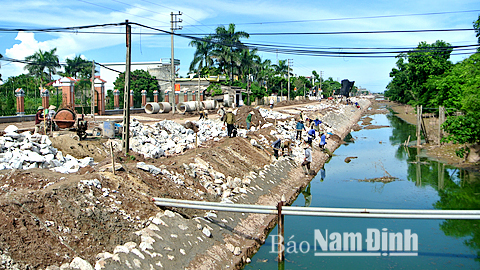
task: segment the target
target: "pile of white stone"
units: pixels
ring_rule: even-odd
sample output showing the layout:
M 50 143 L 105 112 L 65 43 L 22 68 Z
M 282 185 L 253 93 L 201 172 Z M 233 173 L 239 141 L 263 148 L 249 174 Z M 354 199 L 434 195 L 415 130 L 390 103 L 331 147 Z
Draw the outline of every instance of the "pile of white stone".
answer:
M 278 119 L 284 119 L 292 117 L 291 115 L 282 113 L 275 111 L 267 109 L 261 108 L 259 108 L 260 113 L 263 118 Z
M 72 173 L 77 172 L 79 168 L 84 167 L 89 165 L 93 165 L 93 158 L 88 157 L 79 160 L 70 155 L 63 156 L 62 152 L 51 146 L 51 142 L 47 135 L 33 134 L 29 131 L 18 133 L 18 129 L 15 125 L 10 125 L 4 130 L 5 135 L 0 138 L 0 170 L 9 169 L 19 169 L 46 168 L 63 173 Z
M 159 168 L 155 166 L 150 164 L 146 164 L 143 162 L 138 162 L 136 166 L 138 168 L 151 173 L 155 175 L 162 175 L 167 178 L 171 180 L 175 183 L 179 185 L 184 185 L 184 181 L 185 179 L 184 175 L 175 172 L 171 172 L 167 170 L 165 165 L 164 164 L 162 168 Z
M 242 193 L 247 194 L 247 188 L 250 184 L 252 180 L 256 175 L 256 173 L 252 171 L 249 175 L 242 179 L 237 177 L 225 176 L 224 174 L 213 169 L 213 167 L 203 160 L 196 157 L 195 162 L 196 163 L 184 164 L 185 171 L 191 176 L 198 178 L 201 185 L 204 186 L 208 193 L 213 195 L 220 196 L 223 203 L 233 203 L 231 199 L 234 195 Z
M 194 122 L 198 126 L 197 139 L 192 129 L 188 129 L 172 120 L 164 120 L 151 125 L 145 125 L 134 119 L 133 120 L 130 126 L 131 137 L 130 142 L 130 148 L 134 151 L 142 154 L 146 157 L 156 158 L 170 154 L 179 154 L 188 149 L 192 149 L 196 147 L 196 142 L 199 145 L 209 140 L 219 140 L 219 138 L 227 136 L 227 132 L 224 123 L 217 119 L 204 119 Z M 246 130 L 239 128 L 237 136 L 246 137 Z

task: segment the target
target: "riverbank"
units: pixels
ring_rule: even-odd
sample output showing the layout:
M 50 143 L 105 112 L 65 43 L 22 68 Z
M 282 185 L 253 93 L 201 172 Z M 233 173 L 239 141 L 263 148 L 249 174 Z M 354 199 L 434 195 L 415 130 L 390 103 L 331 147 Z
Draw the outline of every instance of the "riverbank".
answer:
M 444 163 L 468 170 L 475 171 L 480 171 L 480 166 L 477 164 L 465 162 L 463 158 L 456 156 L 455 151 L 459 149 L 461 146 L 457 144 L 449 143 L 445 143 L 440 145 L 432 144 L 422 144 L 422 149 L 426 150 L 426 155 L 433 159 L 439 160 Z M 381 101 L 381 103 L 385 103 L 395 114 L 396 116 L 413 125 L 416 125 L 416 114 L 415 110 L 412 106 L 389 101 Z M 427 122 L 427 125 L 425 126 L 430 126 L 428 123 L 431 120 L 428 118 L 423 120 Z M 410 140 L 415 140 L 415 137 Z
M 42 169 L 4 171 L 0 178 L 0 200 L 4 206 L 0 212 L 2 222 L 0 248 L 7 269 L 24 269 L 31 267 L 38 269 L 87 269 L 93 265 L 98 269 L 128 269 L 132 267 L 156 269 L 188 269 L 241 268 L 265 240 L 266 234 L 275 224 L 275 216 L 236 213 L 210 212 L 172 208 L 161 209 L 152 204 L 151 197 L 164 197 L 178 199 L 218 201 L 252 204 L 276 205 L 283 194 L 290 203 L 308 183 L 313 176 L 305 176 L 299 164 L 303 158 L 303 151 L 299 145 L 295 144 L 292 158 L 282 157 L 272 162 L 272 151 L 270 145 L 278 134 L 286 134 L 285 127 L 292 127 L 292 121 L 301 111 L 312 118 L 319 116 L 327 125 L 326 130 L 333 134 L 327 141 L 327 148 L 333 153 L 370 104 L 369 100 L 361 99 L 361 109 L 339 104 L 316 103 L 289 109 L 282 112 L 289 118 L 261 119 L 262 128 L 243 137 L 217 139 L 203 142 L 200 148 L 182 150 L 176 155 L 174 151 L 166 157 L 152 159 L 133 153 L 126 157 L 117 152 L 114 160 L 124 168 L 114 174 L 109 169 L 109 159 L 81 169 L 78 173 L 66 175 Z M 89 141 L 86 145 L 62 142 L 77 149 L 108 156 L 108 142 Z M 314 146 L 312 170 L 319 171 L 328 157 Z M 148 131 L 142 127 L 141 132 Z

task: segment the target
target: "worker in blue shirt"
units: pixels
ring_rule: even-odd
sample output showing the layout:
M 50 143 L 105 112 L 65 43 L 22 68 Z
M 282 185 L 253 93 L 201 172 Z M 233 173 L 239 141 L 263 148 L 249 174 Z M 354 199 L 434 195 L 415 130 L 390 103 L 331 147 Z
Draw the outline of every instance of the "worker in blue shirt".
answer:
M 302 130 L 305 130 L 305 127 L 303 123 L 303 120 L 299 119 L 296 125 L 296 140 L 300 140 L 302 137 Z
M 274 155 L 277 160 L 278 158 L 278 152 L 281 148 L 281 138 L 277 139 L 275 142 L 271 143 L 273 144 L 271 145 L 274 151 Z
M 318 117 L 312 122 L 314 123 L 314 127 L 315 131 L 319 132 L 317 131 L 319 131 L 320 124 L 323 122 L 319 120 Z
M 311 145 L 313 141 L 315 138 L 315 128 L 314 130 L 313 128 L 309 130 L 307 134 L 307 142 Z
M 321 140 L 319 144 L 319 147 L 323 150 L 326 144 L 326 137 L 325 133 L 322 133 L 320 138 Z

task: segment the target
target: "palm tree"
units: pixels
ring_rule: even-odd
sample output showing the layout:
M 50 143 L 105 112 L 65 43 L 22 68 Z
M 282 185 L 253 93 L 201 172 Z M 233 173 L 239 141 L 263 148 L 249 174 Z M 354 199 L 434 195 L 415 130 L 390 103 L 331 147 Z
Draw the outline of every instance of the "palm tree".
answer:
M 40 80 L 40 87 L 43 87 L 43 82 L 45 78 L 51 80 L 51 76 L 56 73 L 56 69 L 60 67 L 59 60 L 57 54 L 55 56 L 56 48 L 49 51 L 43 51 L 40 49 L 32 55 L 25 58 L 26 61 L 29 62 L 24 68 L 32 75 L 38 77 Z M 45 72 L 46 69 L 48 73 Z
M 258 81 L 261 82 L 261 85 L 266 85 L 274 73 L 274 69 L 271 63 L 271 59 L 267 59 L 260 63 L 259 68 L 258 77 Z
M 275 70 L 275 74 L 278 75 L 279 75 L 284 78 L 286 77 L 286 76 L 291 70 L 287 64 L 287 60 L 279 60 L 279 61 L 278 65 L 274 64 L 273 66 Z
M 240 51 L 239 57 L 240 55 L 239 62 L 239 71 L 242 78 L 242 81 L 245 81 L 245 75 L 253 73 L 257 73 L 258 70 L 261 62 L 260 56 L 256 54 L 258 50 L 256 49 L 249 50 L 248 48 L 245 48 Z
M 214 47 L 214 44 L 210 41 L 212 40 L 212 36 L 208 36 L 203 39 L 199 40 L 192 40 L 189 44 L 190 46 L 195 47 L 196 47 L 196 50 L 194 54 L 194 58 L 191 63 L 189 69 L 191 72 L 195 70 L 195 66 L 197 65 L 197 70 L 200 71 L 204 66 L 208 68 L 209 66 L 213 65 L 213 61 L 210 55 Z
M 221 26 L 217 27 L 213 36 L 213 40 L 216 44 L 216 48 L 213 53 L 213 55 L 217 60 L 220 67 L 224 68 L 230 72 L 230 84 L 233 79 L 233 72 L 234 64 L 238 59 L 237 51 L 242 49 L 246 47 L 240 40 L 240 38 L 248 38 L 249 34 L 243 31 L 235 32 L 235 24 L 230 23 L 228 29 L 225 28 L 225 26 Z
M 61 73 L 64 76 L 73 77 L 76 79 L 79 77 L 86 78 L 90 78 L 92 73 L 92 62 L 89 61 L 81 58 L 81 57 L 76 55 L 74 59 L 66 59 L 66 61 L 65 72 Z

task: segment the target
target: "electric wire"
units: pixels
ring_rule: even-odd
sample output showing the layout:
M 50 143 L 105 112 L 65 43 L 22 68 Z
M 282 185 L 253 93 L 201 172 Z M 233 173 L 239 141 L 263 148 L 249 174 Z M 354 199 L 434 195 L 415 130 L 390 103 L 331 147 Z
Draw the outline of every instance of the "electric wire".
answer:
M 198 25 L 188 25 L 194 27 L 203 31 L 203 30 L 197 27 L 198 26 L 204 26 L 208 28 L 209 29 L 213 30 L 208 26 L 203 24 L 197 20 L 185 13 L 182 14 L 189 18 L 193 20 L 198 23 L 200 24 Z M 153 5 L 154 5 L 165 8 L 170 10 L 174 10 L 174 9 L 157 3 L 146 0 L 139 0 Z M 188 26 L 183 26 L 186 27 Z
M 132 16 L 137 17 L 144 19 L 145 19 L 162 23 L 164 22 L 160 21 L 150 18 L 138 15 L 133 14 L 119 10 L 115 9 L 100 5 L 88 1 L 82 0 L 76 0 L 78 1 L 92 5 L 106 9 L 117 12 Z
M 305 23 L 316 22 L 340 21 L 347 20 L 370 19 L 387 18 L 405 17 L 416 16 L 422 16 L 441 15 L 448 14 L 467 13 L 480 12 L 480 10 L 467 10 L 463 11 L 455 11 L 439 12 L 408 14 L 385 15 L 369 16 L 356 17 L 336 18 L 321 19 L 303 20 L 276 21 L 241 23 L 236 23 L 236 25 L 256 25 L 277 24 Z M 222 25 L 229 25 L 227 24 L 219 24 Z M 214 24 L 210 26 L 215 26 Z

